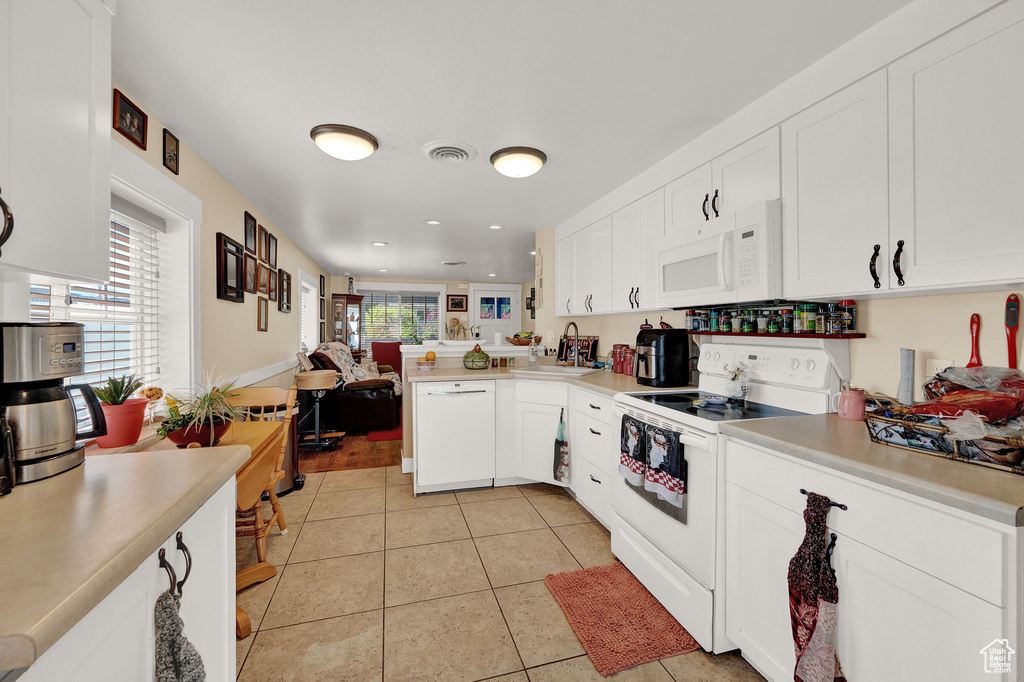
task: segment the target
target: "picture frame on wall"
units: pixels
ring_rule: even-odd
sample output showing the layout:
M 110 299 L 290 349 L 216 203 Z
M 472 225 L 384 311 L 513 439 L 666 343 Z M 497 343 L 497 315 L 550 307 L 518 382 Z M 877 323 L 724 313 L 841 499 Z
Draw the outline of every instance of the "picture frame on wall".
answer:
M 256 287 L 257 293 L 266 295 L 269 294 L 270 284 L 270 268 L 266 265 L 262 263 L 258 263 L 258 269 Z
M 271 268 L 277 268 L 277 255 L 278 239 L 272 234 L 268 232 L 268 256 L 267 260 Z
M 319 335 L 320 343 L 324 343 L 326 340 L 326 322 L 320 322 L 320 333 Z
M 179 176 L 179 139 L 164 127 L 163 132 L 163 163 L 164 167 L 174 174 Z
M 255 255 L 257 252 L 257 222 L 255 217 L 247 211 L 244 212 L 245 246 L 245 250 Z
M 233 302 L 244 302 L 244 246 L 222 233 L 216 233 L 216 244 L 217 298 Z
M 260 261 L 267 262 L 268 258 L 269 244 L 269 232 L 261 224 L 258 227 L 257 254 Z
M 319 286 L 320 296 L 325 298 L 326 292 L 326 281 L 324 275 L 320 275 L 319 280 Z
M 447 294 L 447 312 L 468 312 L 468 295 L 457 295 Z
M 282 269 L 278 271 L 278 310 L 287 313 L 291 312 L 291 275 Z
M 244 291 L 248 293 L 257 293 L 257 280 L 258 262 L 255 256 L 249 253 L 244 253 L 245 264 L 244 287 Z
M 259 297 L 258 299 L 257 314 L 257 331 L 262 332 L 268 331 L 269 303 L 267 298 Z
M 148 117 L 143 111 L 116 88 L 113 92 L 113 128 L 126 137 L 143 150 L 147 150 Z
M 269 288 L 268 297 L 271 302 L 276 302 L 278 298 L 278 282 L 277 271 L 273 269 L 270 269 L 269 280 Z
M 326 318 L 326 301 L 324 298 L 320 298 L 319 319 L 324 321 Z

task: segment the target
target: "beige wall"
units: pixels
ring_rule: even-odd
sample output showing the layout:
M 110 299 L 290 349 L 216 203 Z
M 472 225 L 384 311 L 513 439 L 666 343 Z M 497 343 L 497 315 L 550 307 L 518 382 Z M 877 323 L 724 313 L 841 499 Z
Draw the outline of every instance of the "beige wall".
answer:
M 179 148 L 179 175 L 172 174 L 162 164 L 163 124 L 129 91 L 126 95 L 148 115 L 148 149 L 144 151 L 118 132 L 112 130 L 112 137 L 165 174 L 201 200 L 203 204 L 203 222 L 200 239 L 201 259 L 201 299 L 202 363 L 205 369 L 229 376 L 235 376 L 254 371 L 292 358 L 299 348 L 299 267 L 317 277 L 326 272 L 286 236 L 279 226 L 271 222 L 253 204 L 192 150 L 183 138 Z M 291 274 L 293 304 L 291 313 L 279 312 L 275 302 L 270 302 L 268 332 L 256 332 L 257 295 L 246 293 L 244 303 L 235 303 L 216 299 L 216 233 L 221 232 L 244 244 L 244 211 L 249 212 L 278 239 L 278 266 Z
M 895 396 L 899 378 L 899 348 L 915 348 L 917 362 L 914 381 L 920 399 L 920 387 L 930 375 L 926 374 L 930 359 L 950 360 L 957 366 L 964 366 L 970 358 L 969 320 L 973 312 L 981 314 L 980 354 L 983 364 L 1006 367 L 1007 361 L 1007 345 L 1004 327 L 1004 306 L 1008 291 L 876 299 L 858 302 L 858 327 L 868 338 L 851 340 L 851 373 L 854 385 Z M 640 324 L 647 318 L 655 325 L 662 315 L 673 326 L 684 327 L 683 312 L 671 311 L 586 317 L 557 317 L 554 309 L 554 262 L 555 232 L 552 227 L 536 232 L 537 254 L 543 254 L 543 307 L 538 309 L 533 325 L 536 332 L 545 336 L 544 345 L 557 346 L 557 340 L 569 319 L 575 319 L 582 334 L 600 336 L 599 354 L 605 355 L 615 343 L 633 343 Z M 1018 338 L 1018 356 L 1021 343 Z

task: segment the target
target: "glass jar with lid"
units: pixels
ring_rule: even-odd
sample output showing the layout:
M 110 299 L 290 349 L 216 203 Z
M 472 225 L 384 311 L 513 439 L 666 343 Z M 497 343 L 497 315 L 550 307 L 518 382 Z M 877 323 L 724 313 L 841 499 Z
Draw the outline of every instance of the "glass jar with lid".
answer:
M 856 333 L 857 328 L 856 324 L 857 308 L 856 301 L 851 299 L 846 299 L 839 301 L 838 306 L 841 315 L 842 333 Z
M 780 333 L 788 334 L 793 333 L 794 329 L 793 330 L 794 319 L 792 309 L 781 309 L 778 314 L 779 322 L 779 329 Z
M 802 332 L 810 334 L 816 333 L 816 324 L 817 310 L 818 306 L 815 304 L 802 304 L 799 306 L 801 316 Z

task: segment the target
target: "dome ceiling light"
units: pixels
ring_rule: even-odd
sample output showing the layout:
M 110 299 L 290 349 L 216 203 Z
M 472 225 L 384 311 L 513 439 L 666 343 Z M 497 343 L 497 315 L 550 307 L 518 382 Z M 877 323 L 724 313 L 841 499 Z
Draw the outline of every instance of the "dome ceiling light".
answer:
M 354 161 L 364 159 L 374 153 L 379 147 L 378 140 L 370 133 L 354 127 L 336 124 L 325 124 L 314 127 L 310 132 L 310 136 L 319 148 L 327 154 L 335 158 L 348 161 Z
M 428 219 L 424 221 L 424 222 L 429 225 L 434 226 L 440 225 L 444 222 L 439 220 L 433 219 Z
M 489 226 L 489 229 L 494 230 L 499 230 L 503 229 L 503 225 L 501 225 L 494 224 Z
M 388 245 L 388 242 L 380 241 L 371 242 L 372 245 L 378 247 L 383 247 Z
M 547 160 L 546 154 L 538 149 L 527 147 L 508 147 L 494 152 L 489 159 L 491 163 L 499 173 L 509 177 L 518 178 L 528 177 L 540 170 Z

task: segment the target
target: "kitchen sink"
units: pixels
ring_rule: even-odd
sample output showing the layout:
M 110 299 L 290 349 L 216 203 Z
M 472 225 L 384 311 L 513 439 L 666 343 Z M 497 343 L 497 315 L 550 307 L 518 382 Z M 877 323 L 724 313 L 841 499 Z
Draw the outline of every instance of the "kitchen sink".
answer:
M 601 369 L 597 369 L 584 367 L 549 365 L 511 369 L 510 371 L 517 374 L 533 374 L 559 376 L 583 376 L 602 371 Z

